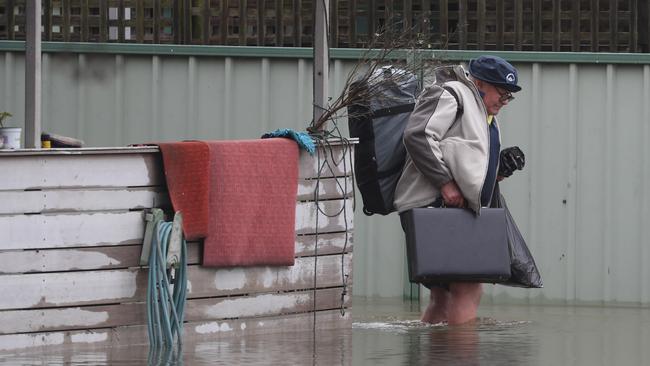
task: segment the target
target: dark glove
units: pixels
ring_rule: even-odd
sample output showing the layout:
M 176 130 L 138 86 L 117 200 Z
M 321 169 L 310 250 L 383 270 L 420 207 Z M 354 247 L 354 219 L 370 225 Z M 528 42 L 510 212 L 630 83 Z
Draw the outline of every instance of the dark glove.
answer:
M 510 177 L 515 170 L 522 170 L 525 164 L 525 158 L 524 154 L 519 147 L 515 146 L 504 149 L 500 153 L 500 163 L 499 168 L 498 175 L 504 177 Z

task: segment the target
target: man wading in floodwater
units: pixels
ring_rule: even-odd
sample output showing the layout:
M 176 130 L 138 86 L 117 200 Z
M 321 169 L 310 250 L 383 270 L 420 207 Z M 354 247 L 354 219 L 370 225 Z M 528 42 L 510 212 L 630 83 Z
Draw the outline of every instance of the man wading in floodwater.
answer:
M 401 216 L 409 209 L 428 206 L 467 207 L 475 211 L 491 205 L 493 199 L 498 199 L 494 193 L 497 181 L 510 174 L 502 174 L 499 169 L 500 143 L 499 127 L 495 117 L 503 107 L 509 104 L 514 98 L 511 93 L 520 91 L 521 87 L 517 85 L 517 70 L 504 59 L 493 56 L 482 56 L 469 62 L 469 73 L 462 66 L 444 67 L 443 73 L 436 71 L 436 76 L 446 74 L 450 81 L 439 82 L 426 88 L 419 97 L 404 134 L 404 143 L 408 153 L 405 167 L 397 186 L 394 203 Z M 437 323 L 447 320 L 450 325 L 466 323 L 475 319 L 482 292 L 482 284 L 470 282 L 426 283 L 431 292 L 430 303 L 421 318 L 422 322 Z M 457 110 L 463 108 L 457 119 Z

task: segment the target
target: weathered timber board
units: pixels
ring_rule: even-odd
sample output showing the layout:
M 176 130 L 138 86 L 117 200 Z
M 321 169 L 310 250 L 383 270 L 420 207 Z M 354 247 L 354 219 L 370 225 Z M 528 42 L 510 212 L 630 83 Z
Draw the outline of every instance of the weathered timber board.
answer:
M 190 276 L 189 297 L 202 297 L 275 291 L 281 291 L 340 286 L 343 280 L 342 273 L 351 275 L 352 261 L 352 252 L 344 255 L 337 255 L 297 258 L 293 267 L 238 267 L 216 270 L 200 266 L 193 267 Z M 314 281 L 314 271 L 316 275 L 316 281 Z
M 0 216 L 0 232 L 6 233 L 0 245 L 1 249 L 19 249 L 96 246 L 141 243 L 144 235 L 145 223 L 142 212 L 137 211 L 131 212 L 91 213 L 58 215 L 53 214 Z
M 353 226 L 354 202 L 352 198 L 348 198 L 343 200 L 327 200 L 318 202 L 318 210 L 315 202 L 302 202 L 297 204 L 296 211 L 296 234 L 310 234 L 318 232 L 323 233 L 344 231 L 351 230 Z
M 113 187 L 111 188 L 87 188 L 47 189 L 32 191 L 15 190 L 9 191 L 0 191 L 0 214 L 5 215 L 11 214 L 58 213 L 71 213 L 88 211 L 135 210 L 155 207 L 164 208 L 172 207 L 167 192 L 162 187 Z M 324 178 L 319 181 L 311 179 L 300 179 L 297 194 L 297 201 L 311 201 L 315 199 L 315 191 L 318 186 L 318 199 L 323 200 L 334 199 L 351 196 L 353 192 L 353 182 L 351 178 L 341 177 L 337 178 Z
M 346 147 L 341 145 L 332 146 L 332 149 L 326 148 L 317 150 L 318 155 L 311 156 L 302 150 L 299 162 L 299 177 L 304 178 L 329 177 L 339 177 L 347 175 L 351 175 L 352 167 L 352 157 L 350 147 Z
M 227 319 L 278 316 L 289 314 L 350 307 L 350 288 L 341 304 L 342 287 L 318 290 L 309 290 L 285 293 L 272 293 L 249 296 L 209 298 L 188 300 L 185 309 L 185 321 L 206 321 Z M 147 325 L 146 302 L 133 303 L 48 309 L 0 311 L 0 334 L 5 334 L 98 328 L 104 328 L 131 325 Z
M 9 274 L 62 271 L 91 270 L 126 268 L 139 266 L 139 261 L 142 245 L 126 245 L 124 246 L 98 247 L 93 248 L 61 249 L 0 251 L 0 274 Z M 198 256 L 198 249 L 191 245 L 188 249 L 188 260 L 193 256 Z
M 162 161 L 159 154 L 146 153 L 142 154 L 77 155 L 51 155 L 29 156 L 3 157 L 0 161 L 0 170 L 9 171 L 13 174 L 3 174 L 0 178 L 0 190 L 57 188 L 66 187 L 72 188 L 85 187 L 116 187 L 139 186 L 158 186 L 164 184 L 164 178 L 162 174 Z
M 0 251 L 0 274 L 9 274 L 43 272 L 55 272 L 85 270 L 100 270 L 139 267 L 139 261 L 142 245 L 129 245 L 83 248 L 18 250 Z M 337 254 L 352 251 L 353 245 L 352 232 L 347 232 L 347 243 L 345 232 L 314 235 L 301 235 L 296 237 L 295 250 L 296 257 L 309 256 L 316 254 L 321 255 Z M 198 242 L 188 242 L 188 264 L 200 264 L 202 244 Z
M 69 214 L 16 215 L 0 216 L 0 232 L 4 233 L 0 246 L 0 250 L 31 249 L 37 249 L 71 247 L 86 247 L 141 243 L 144 235 L 145 222 L 143 218 L 143 213 L 139 211 L 125 212 L 108 212 Z M 318 232 L 338 232 L 352 229 L 353 211 L 352 198 L 344 200 L 319 201 L 320 213 L 315 209 L 317 205 L 313 202 L 297 202 L 296 207 L 296 215 L 295 230 L 297 234 L 311 234 L 317 231 L 316 220 L 318 215 Z M 345 212 L 341 211 L 345 205 Z
M 13 173 L 0 175 L 0 190 L 46 189 L 50 188 L 113 187 L 164 186 L 165 181 L 162 171 L 162 159 L 159 153 L 128 154 L 58 155 L 9 156 L 0 158 L 0 170 Z M 332 153 L 319 151 L 320 163 L 317 156 L 309 156 L 306 152 L 301 152 L 299 160 L 299 178 L 328 177 L 350 175 L 352 167 L 349 152 L 343 152 L 340 147 L 334 147 Z
M 3 275 L 0 284 L 0 294 L 11 294 L 11 296 L 0 296 L 0 310 L 57 307 L 144 301 L 146 294 L 148 270 L 144 269 L 132 268 L 133 269 L 7 275 Z M 351 276 L 352 254 L 296 258 L 294 266 L 278 267 L 269 267 L 263 266 L 220 269 L 192 266 L 188 267 L 188 298 L 194 298 L 309 289 L 340 286 L 343 280 L 342 271 Z
M 302 256 L 323 255 L 338 254 L 344 252 L 351 252 L 353 249 L 353 243 L 354 239 L 352 230 L 347 232 L 329 233 L 314 235 L 316 234 L 302 235 L 297 237 L 295 253 L 297 257 Z
M 316 188 L 318 185 L 318 199 L 334 199 L 353 196 L 354 190 L 354 184 L 353 179 L 349 176 L 345 177 L 329 178 L 323 178 L 319 180 L 315 179 L 299 179 L 297 198 L 300 201 L 314 201 Z
M 159 188 L 144 187 L 140 188 L 125 188 L 121 187 L 112 189 L 51 189 L 35 191 L 0 191 L 0 202 L 4 202 L 0 207 L 0 214 L 45 213 L 63 212 L 70 213 L 88 211 L 102 211 L 140 209 L 156 207 L 170 207 L 169 199 L 166 191 Z
M 65 346 L 75 349 L 146 344 L 148 339 L 146 326 L 127 326 L 123 327 L 100 329 L 91 329 L 79 331 L 44 332 L 22 334 L 0 335 L 0 351 L 7 350 L 26 350 L 43 347 Z M 314 326 L 314 312 L 266 318 L 253 318 L 218 321 L 201 321 L 185 323 L 183 335 L 185 341 L 216 340 L 270 333 L 278 334 L 312 330 Z M 315 315 L 316 329 L 338 329 L 351 327 L 351 314 L 347 311 L 343 316 L 339 310 L 318 311 Z

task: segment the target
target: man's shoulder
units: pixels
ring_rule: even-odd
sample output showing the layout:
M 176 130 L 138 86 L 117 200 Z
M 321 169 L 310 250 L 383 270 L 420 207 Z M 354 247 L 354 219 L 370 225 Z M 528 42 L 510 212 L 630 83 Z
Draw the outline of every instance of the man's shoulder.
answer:
M 451 88 L 459 92 L 466 93 L 471 93 L 472 91 L 470 87 L 465 83 L 461 81 L 455 80 L 451 80 L 453 81 L 448 81 L 442 84 L 441 87 L 446 88 Z

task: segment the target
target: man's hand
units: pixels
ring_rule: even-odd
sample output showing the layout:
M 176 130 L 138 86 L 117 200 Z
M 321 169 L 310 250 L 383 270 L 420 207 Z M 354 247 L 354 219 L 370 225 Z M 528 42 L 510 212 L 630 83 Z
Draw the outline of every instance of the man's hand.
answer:
M 465 207 L 465 200 L 459 188 L 456 183 L 452 180 L 441 187 L 441 192 L 445 205 L 449 207 Z
M 524 154 L 519 147 L 515 146 L 504 149 L 500 153 L 500 161 L 498 175 L 500 177 L 510 177 L 515 170 L 522 170 L 525 164 L 525 158 Z

